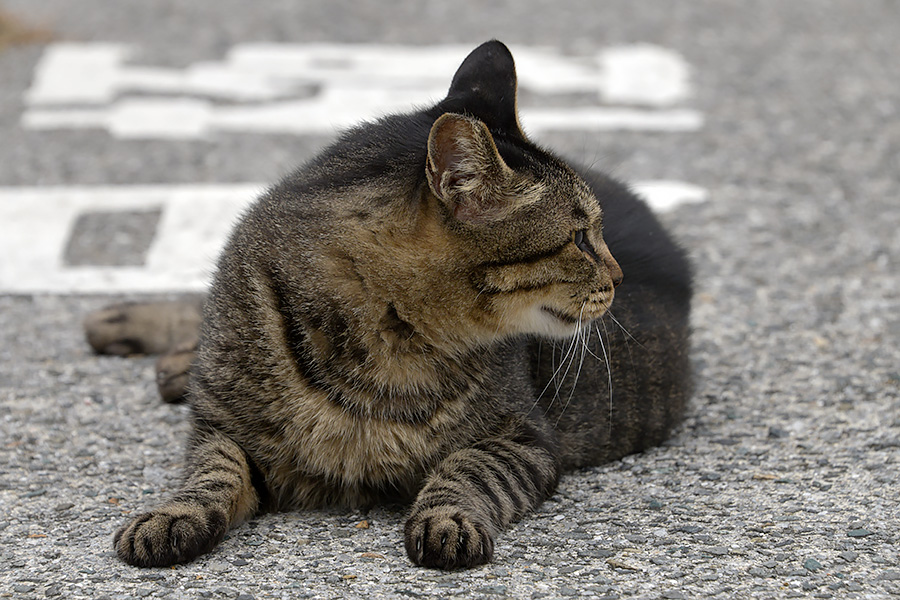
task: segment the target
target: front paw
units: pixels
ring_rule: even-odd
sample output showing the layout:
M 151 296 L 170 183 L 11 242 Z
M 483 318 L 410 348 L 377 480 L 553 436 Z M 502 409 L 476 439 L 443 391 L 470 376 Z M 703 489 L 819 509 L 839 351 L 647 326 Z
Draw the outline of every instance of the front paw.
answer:
M 185 510 L 168 510 L 164 507 L 156 511 L 144 514 L 134 518 L 119 530 L 114 537 L 114 547 L 119 557 L 128 564 L 141 567 L 156 567 L 167 566 L 188 561 L 212 549 L 224 536 L 227 526 L 225 515 L 221 511 Z
M 462 567 L 471 567 L 489 562 L 493 553 L 493 533 L 486 523 L 471 517 L 454 506 L 440 506 L 414 512 L 407 522 L 405 529 L 405 545 L 409 557 L 416 565 L 445 569 L 452 569 Z

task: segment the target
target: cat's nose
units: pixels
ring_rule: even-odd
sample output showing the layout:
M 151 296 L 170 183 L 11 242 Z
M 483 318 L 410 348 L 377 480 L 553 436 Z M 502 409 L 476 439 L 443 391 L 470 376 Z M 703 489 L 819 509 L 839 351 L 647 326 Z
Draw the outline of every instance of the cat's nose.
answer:
M 610 265 L 608 262 L 608 267 L 610 271 L 610 274 L 612 281 L 614 287 L 618 287 L 622 282 L 624 278 L 624 274 L 622 270 L 617 261 L 613 259 Z
M 609 273 L 613 286 L 617 287 L 622 283 L 624 276 L 622 269 L 611 253 L 607 245 L 603 242 L 597 250 L 597 254 Z

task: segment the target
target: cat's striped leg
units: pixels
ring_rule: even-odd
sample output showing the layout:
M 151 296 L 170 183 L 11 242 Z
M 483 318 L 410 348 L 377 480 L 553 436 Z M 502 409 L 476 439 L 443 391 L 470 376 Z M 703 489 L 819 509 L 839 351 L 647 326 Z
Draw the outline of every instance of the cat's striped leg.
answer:
M 167 501 L 149 512 L 135 517 L 115 534 L 114 546 L 121 560 L 136 566 L 165 566 L 188 561 L 211 550 L 224 536 L 228 528 L 255 513 L 259 506 L 259 496 L 252 482 L 251 468 L 246 456 L 239 446 L 230 439 L 214 429 L 196 423 L 189 448 L 183 487 Z
M 510 524 L 535 508 L 555 490 L 560 475 L 555 440 L 523 423 L 518 434 L 487 439 L 449 455 L 437 468 L 418 495 L 405 528 L 405 543 L 408 555 L 418 565 L 448 569 L 472 566 L 488 562 L 492 556 L 495 536 Z

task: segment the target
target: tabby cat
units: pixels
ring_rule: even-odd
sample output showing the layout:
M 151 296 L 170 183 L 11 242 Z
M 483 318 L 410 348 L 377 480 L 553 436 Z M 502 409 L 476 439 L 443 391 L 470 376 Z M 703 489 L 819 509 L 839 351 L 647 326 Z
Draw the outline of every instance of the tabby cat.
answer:
M 87 321 L 88 337 L 98 350 L 110 352 L 151 351 L 179 342 L 183 344 L 161 370 L 164 396 L 180 397 L 189 364 L 193 421 L 182 487 L 158 507 L 131 519 L 113 537 L 118 556 L 135 566 L 163 566 L 186 561 L 211 550 L 232 526 L 263 511 L 335 506 L 362 507 L 395 500 L 412 502 L 404 534 L 406 551 L 414 564 L 449 569 L 489 562 L 497 534 L 552 495 L 562 471 L 605 462 L 662 442 L 681 415 L 689 393 L 688 320 L 692 284 L 687 259 L 644 205 L 625 186 L 597 172 L 577 170 L 528 140 L 517 121 L 515 64 L 506 46 L 493 40 L 472 51 L 455 74 L 448 95 L 433 107 L 359 126 L 266 193 L 245 214 L 225 246 L 203 313 L 196 355 L 192 352 L 199 312 L 189 304 L 120 306 L 96 313 Z

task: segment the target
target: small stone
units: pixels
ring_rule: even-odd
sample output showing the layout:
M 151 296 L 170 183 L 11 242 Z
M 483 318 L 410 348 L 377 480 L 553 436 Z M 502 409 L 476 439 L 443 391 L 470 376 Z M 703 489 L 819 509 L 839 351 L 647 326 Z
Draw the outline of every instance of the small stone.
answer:
M 838 557 L 845 561 L 849 563 L 854 561 L 858 558 L 859 554 L 857 552 L 849 551 L 843 551 L 838 554 Z
M 249 564 L 250 563 L 246 560 L 242 558 L 238 558 L 232 561 L 231 560 L 231 564 L 235 566 L 245 566 Z
M 813 558 L 808 558 L 803 564 L 804 568 L 812 572 L 816 571 L 822 568 L 822 565 L 817 560 Z
M 768 437 L 772 439 L 781 439 L 786 438 L 790 436 L 789 432 L 783 429 L 776 427 L 770 427 L 768 433 Z
M 863 528 L 853 529 L 846 534 L 850 537 L 865 537 L 873 534 L 873 532 Z
M 651 499 L 649 502 L 649 508 L 652 510 L 657 510 L 662 509 L 663 505 L 659 500 L 655 499 Z
M 596 549 L 592 550 L 578 550 L 578 556 L 582 558 L 596 558 L 603 559 L 608 558 L 614 556 L 615 552 L 610 550 L 602 549 Z
M 223 573 L 229 571 L 231 567 L 231 565 L 223 561 L 217 561 L 219 560 L 209 562 L 206 568 L 210 571 L 216 573 Z
M 692 534 L 700 532 L 703 529 L 699 526 L 693 525 L 685 525 L 676 529 L 676 531 Z
M 640 567 L 629 564 L 614 558 L 610 558 L 605 561 L 609 566 L 615 569 L 621 569 L 631 571 L 641 571 Z
M 489 586 L 482 586 L 474 591 L 485 594 L 494 595 L 505 595 L 507 592 L 507 586 L 503 585 L 493 585 Z
M 638 534 L 625 534 L 625 539 L 632 543 L 639 544 L 643 544 L 649 540 L 646 536 Z
M 716 556 L 720 556 L 727 555 L 729 552 L 728 548 L 721 546 L 711 546 L 703 550 L 712 555 Z
M 662 598 L 669 600 L 686 600 L 687 596 L 683 593 L 679 591 L 673 591 L 666 591 L 662 593 Z
M 900 571 L 890 570 L 891 571 L 886 571 L 877 577 L 875 581 L 900 581 Z
M 17 593 L 28 593 L 34 591 L 34 586 L 26 584 L 18 584 L 13 586 L 13 591 Z

